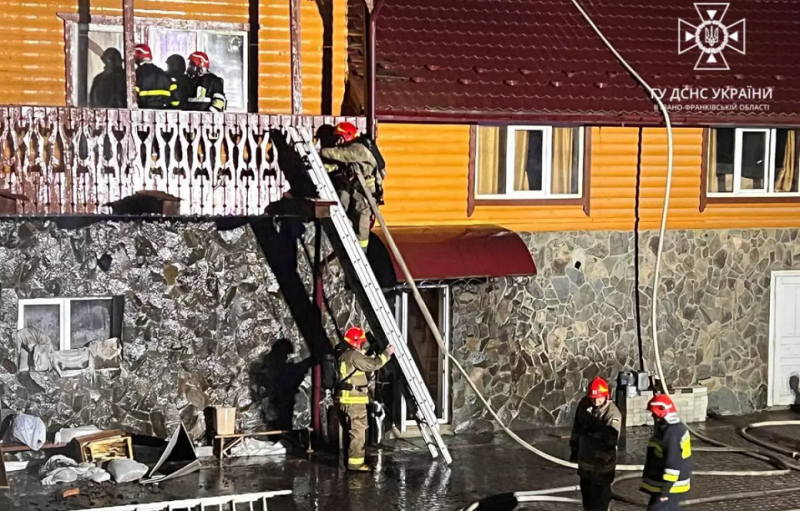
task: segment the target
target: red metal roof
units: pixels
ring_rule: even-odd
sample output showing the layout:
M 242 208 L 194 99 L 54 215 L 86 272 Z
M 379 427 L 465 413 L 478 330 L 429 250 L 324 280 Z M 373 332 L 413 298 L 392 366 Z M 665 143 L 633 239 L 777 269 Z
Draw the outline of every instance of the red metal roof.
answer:
M 660 122 L 644 90 L 627 74 L 569 0 L 386 0 L 378 20 L 377 41 L 378 66 L 377 113 L 382 119 L 439 118 L 473 120 L 537 120 L 595 122 Z M 667 2 L 611 0 L 583 0 L 584 7 L 618 50 L 654 88 L 686 87 L 775 87 L 768 111 L 736 112 L 674 113 L 676 122 L 768 122 L 800 123 L 800 3 L 783 0 L 739 0 L 731 4 L 722 21 L 727 26 L 741 19 L 746 19 L 746 55 L 727 48 L 722 51 L 730 67 L 730 71 L 695 71 L 698 49 L 678 55 L 678 19 L 697 25 L 702 22 L 692 0 L 674 0 Z M 351 9 L 352 16 L 360 17 L 360 9 Z
M 531 276 L 536 274 L 536 268 L 530 252 L 523 240 L 515 233 L 496 226 L 454 227 L 433 226 L 429 227 L 397 227 L 389 230 L 415 280 L 448 280 L 473 277 L 477 278 L 492 277 Z M 402 282 L 406 280 L 394 257 L 392 257 L 397 280 Z M 385 245 L 384 236 L 380 231 L 374 231 Z

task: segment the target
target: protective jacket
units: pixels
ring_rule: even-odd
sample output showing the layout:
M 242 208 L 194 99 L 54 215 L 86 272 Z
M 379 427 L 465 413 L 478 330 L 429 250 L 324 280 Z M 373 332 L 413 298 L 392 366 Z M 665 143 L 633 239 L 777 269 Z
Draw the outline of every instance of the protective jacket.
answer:
M 109 48 L 102 54 L 102 60 L 105 66 L 104 70 L 94 78 L 90 92 L 89 105 L 93 108 L 127 108 L 126 83 L 126 76 L 121 55 L 117 49 L 113 48 Z
M 336 147 L 329 147 L 321 149 L 320 154 L 323 160 L 326 164 L 327 169 L 334 181 L 341 178 L 354 179 L 355 173 L 355 167 L 359 169 L 367 182 L 367 186 L 373 187 L 377 178 L 375 171 L 377 167 L 377 162 L 371 151 L 363 144 L 357 140 L 345 145 Z
M 389 352 L 385 351 L 377 356 L 368 356 L 344 343 L 337 345 L 339 368 L 341 378 L 337 398 L 341 405 L 369 404 L 369 389 L 370 383 L 368 374 L 382 368 L 389 360 L 391 356 Z
M 682 494 L 689 491 L 692 470 L 691 451 L 691 440 L 687 427 L 676 418 L 672 423 L 662 421 L 655 426 L 654 434 L 649 441 L 643 475 L 641 490 L 652 495 Z
M 583 477 L 611 472 L 615 469 L 617 457 L 617 446 L 621 423 L 621 414 L 615 404 L 608 399 L 602 407 L 595 407 L 589 398 L 585 397 L 579 403 L 574 422 L 570 443 L 571 450 L 577 458 L 579 475 Z
M 163 109 L 176 108 L 180 105 L 177 96 L 177 83 L 168 76 L 165 71 L 150 62 L 144 62 L 137 67 L 136 72 L 136 85 L 135 89 L 137 96 L 139 108 L 146 109 Z
M 211 72 L 193 77 L 189 85 L 189 92 L 186 102 L 186 106 L 187 110 L 196 111 L 204 111 L 221 112 L 226 110 L 227 102 L 224 90 L 224 80 Z

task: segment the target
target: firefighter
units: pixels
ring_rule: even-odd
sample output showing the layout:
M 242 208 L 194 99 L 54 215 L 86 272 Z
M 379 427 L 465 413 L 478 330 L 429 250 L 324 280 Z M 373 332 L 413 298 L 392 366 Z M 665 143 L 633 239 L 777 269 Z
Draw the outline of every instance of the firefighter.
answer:
M 163 109 L 176 108 L 180 105 L 177 96 L 178 84 L 168 76 L 166 72 L 152 62 L 153 57 L 149 46 L 145 44 L 138 44 L 135 48 L 136 78 L 135 90 L 139 108 L 146 109 Z
M 356 169 L 360 170 L 365 179 L 369 192 L 375 195 L 380 186 L 383 171 L 380 167 L 379 160 L 374 144 L 370 144 L 365 137 L 360 138 L 358 128 L 348 121 L 337 124 L 334 130 L 334 144 L 327 144 L 322 140 L 320 154 L 327 167 L 333 184 L 337 191 L 340 201 L 347 212 L 362 249 L 366 252 L 368 247 L 369 235 L 372 225 L 372 213 L 364 193 L 355 174 Z M 379 197 L 375 198 L 380 203 Z
M 611 485 L 614 480 L 617 454 L 617 448 L 621 422 L 621 414 L 617 407 L 609 398 L 610 394 L 607 382 L 598 376 L 590 384 L 587 396 L 582 399 L 578 405 L 570 441 L 571 455 L 570 461 L 578 463 L 578 472 L 583 503 L 583 508 L 587 511 L 607 511 L 611 500 Z
M 182 110 L 186 110 L 186 101 L 190 91 L 189 79 L 186 73 L 186 61 L 180 54 L 174 54 L 167 58 L 166 65 L 167 63 L 167 75 L 177 83 L 177 97 L 179 101 L 178 109 Z
M 104 70 L 94 78 L 90 92 L 89 106 L 93 108 L 127 108 L 126 81 L 126 77 L 121 54 L 116 48 L 108 48 L 104 52 L 101 58 L 104 65 Z
M 668 395 L 656 395 L 650 401 L 647 408 L 652 413 L 654 420 L 654 433 L 648 444 L 646 459 L 641 490 L 650 495 L 647 511 L 679 511 L 679 503 L 689 490 L 692 470 L 690 435 L 688 429 L 679 419 L 675 405 Z
M 188 56 L 189 66 L 187 73 L 190 80 L 187 102 L 187 110 L 221 112 L 225 111 L 227 103 L 224 91 L 224 80 L 210 71 L 210 59 L 206 53 L 197 51 Z
M 394 349 L 391 345 L 381 354 L 373 357 L 367 355 L 367 338 L 364 330 L 359 327 L 350 327 L 345 334 L 344 339 L 336 348 L 339 367 L 340 380 L 337 390 L 337 399 L 344 428 L 349 426 L 349 435 L 347 469 L 352 471 L 367 472 L 372 470 L 365 462 L 365 452 L 366 434 L 368 426 L 367 409 L 369 402 L 370 373 L 376 371 L 385 365 L 394 353 Z

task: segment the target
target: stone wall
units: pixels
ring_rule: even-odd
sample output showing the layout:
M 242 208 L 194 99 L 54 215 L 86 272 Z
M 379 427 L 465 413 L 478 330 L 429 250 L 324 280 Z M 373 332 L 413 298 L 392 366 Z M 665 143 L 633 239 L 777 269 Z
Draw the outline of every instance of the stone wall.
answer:
M 309 356 L 250 227 L 221 232 L 212 224 L 105 222 L 74 230 L 59 229 L 52 223 L 0 223 L 0 280 L 2 287 L 0 310 L 0 384 L 2 407 L 42 417 L 51 430 L 64 425 L 88 424 L 162 436 L 171 425 L 182 420 L 195 438 L 205 432 L 204 408 L 212 406 L 239 406 L 241 426 L 256 428 L 277 417 L 278 409 L 293 408 L 295 428 L 309 423 L 308 390 L 310 383 L 301 361 Z M 125 296 L 122 370 L 68 378 L 49 372 L 18 372 L 15 333 L 17 329 L 18 298 L 110 296 Z M 97 263 L 104 254 L 111 256 L 111 266 L 105 272 Z M 275 397 L 287 382 L 298 391 Z M 283 355 L 271 350 L 280 338 Z
M 475 383 L 484 391 L 505 422 L 518 429 L 567 424 L 571 421 L 574 406 L 590 379 L 598 375 L 612 379 L 620 369 L 639 369 L 639 336 L 636 325 L 635 302 L 634 234 L 618 232 L 573 232 L 569 233 L 533 233 L 525 236 L 540 273 L 534 278 L 497 279 L 487 283 L 476 282 L 456 283 L 453 287 L 453 347 Z M 713 413 L 746 413 L 766 407 L 770 272 L 800 268 L 799 230 L 750 230 L 668 231 L 665 241 L 658 325 L 663 365 L 668 383 L 675 386 L 704 385 L 709 388 L 709 410 Z M 658 233 L 643 232 L 639 240 L 641 328 L 646 368 L 655 373 L 650 325 L 652 282 Z M 493 428 L 487 416 L 461 376 L 453 372 L 453 417 L 456 430 Z

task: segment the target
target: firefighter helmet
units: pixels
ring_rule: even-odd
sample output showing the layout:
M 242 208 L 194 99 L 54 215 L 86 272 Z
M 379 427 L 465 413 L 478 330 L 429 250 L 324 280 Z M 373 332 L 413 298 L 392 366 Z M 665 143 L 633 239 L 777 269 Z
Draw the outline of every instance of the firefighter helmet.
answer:
M 366 335 L 364 329 L 360 327 L 355 326 L 348 329 L 345 334 L 344 337 L 345 342 L 351 346 L 358 349 L 366 342 Z
M 204 69 L 210 69 L 210 60 L 207 54 L 203 52 L 196 51 L 189 56 L 189 62 L 199 68 Z
M 592 399 L 609 398 L 609 387 L 607 383 L 603 378 L 597 377 L 590 383 L 589 390 L 589 397 Z
M 666 419 L 670 416 L 677 417 L 677 411 L 673 401 L 668 395 L 662 394 L 654 396 L 648 403 L 647 408 L 651 413 L 660 419 Z
M 136 44 L 134 52 L 135 62 L 139 63 L 143 61 L 151 61 L 153 57 L 152 52 L 149 46 L 145 44 Z
M 335 128 L 335 134 L 343 138 L 345 142 L 351 142 L 355 140 L 358 134 L 358 128 L 353 124 L 349 122 L 342 122 L 337 124 Z

